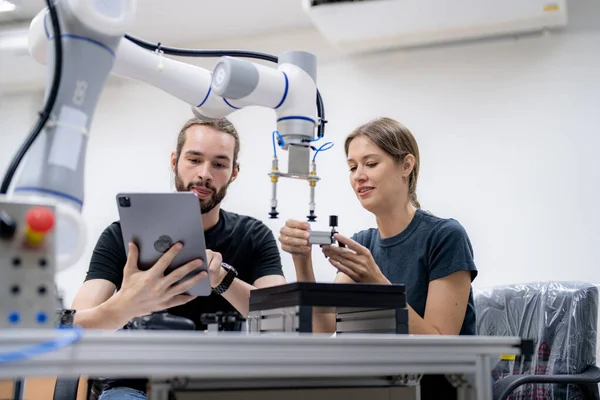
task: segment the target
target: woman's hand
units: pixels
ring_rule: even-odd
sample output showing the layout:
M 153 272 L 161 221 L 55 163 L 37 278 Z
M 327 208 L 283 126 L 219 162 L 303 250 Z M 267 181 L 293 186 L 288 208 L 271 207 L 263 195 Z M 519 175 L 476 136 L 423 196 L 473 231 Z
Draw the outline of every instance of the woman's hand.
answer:
M 310 225 L 306 222 L 295 220 L 287 220 L 285 226 L 280 231 L 279 241 L 283 250 L 295 256 L 299 256 L 310 257 L 311 253 L 311 245 L 309 244 L 310 230 Z
M 348 247 L 343 247 L 327 245 L 321 246 L 324 254 L 333 266 L 356 282 L 371 283 L 390 284 L 389 280 L 385 277 L 376 263 L 368 249 L 351 239 L 339 234 L 335 234 L 334 237 L 338 242 L 346 245 Z

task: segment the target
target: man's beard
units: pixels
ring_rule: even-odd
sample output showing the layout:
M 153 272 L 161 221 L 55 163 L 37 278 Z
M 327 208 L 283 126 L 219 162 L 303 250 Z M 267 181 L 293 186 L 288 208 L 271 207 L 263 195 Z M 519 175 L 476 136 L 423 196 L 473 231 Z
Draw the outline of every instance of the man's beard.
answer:
M 218 191 L 217 191 L 215 187 L 209 184 L 204 183 L 201 181 L 195 181 L 191 182 L 186 186 L 181 179 L 177 173 L 175 176 L 175 182 L 176 190 L 180 192 L 187 191 L 191 191 L 193 187 L 203 187 L 212 191 L 213 192 L 210 198 L 206 199 L 199 199 L 202 214 L 208 213 L 223 200 L 226 195 L 227 189 L 229 184 L 226 185 Z

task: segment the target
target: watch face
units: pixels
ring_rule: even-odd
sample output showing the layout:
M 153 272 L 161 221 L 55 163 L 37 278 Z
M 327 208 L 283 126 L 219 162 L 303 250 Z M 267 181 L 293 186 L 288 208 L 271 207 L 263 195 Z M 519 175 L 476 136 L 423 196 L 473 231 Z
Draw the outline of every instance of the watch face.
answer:
M 223 268 L 230 272 L 234 273 L 237 277 L 237 271 L 232 266 L 228 264 L 223 262 L 222 264 L 221 264 Z

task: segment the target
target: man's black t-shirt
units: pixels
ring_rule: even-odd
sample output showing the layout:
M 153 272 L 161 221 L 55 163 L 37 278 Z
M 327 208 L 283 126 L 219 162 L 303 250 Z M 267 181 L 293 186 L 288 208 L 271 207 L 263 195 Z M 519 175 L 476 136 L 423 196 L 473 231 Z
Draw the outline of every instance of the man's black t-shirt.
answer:
M 217 224 L 204 232 L 207 249 L 221 253 L 224 262 L 234 267 L 238 272 L 238 278 L 252 285 L 258 278 L 268 275 L 283 275 L 280 253 L 273 234 L 269 228 L 260 221 L 254 218 L 226 211 L 221 209 L 219 213 L 219 220 Z M 123 278 L 123 269 L 127 261 L 126 246 L 123 240 L 120 222 L 113 222 L 101 235 L 92 254 L 90 265 L 85 280 L 104 279 L 114 283 L 119 291 Z M 207 327 L 201 323 L 200 317 L 202 313 L 226 312 L 235 311 L 234 307 L 221 296 L 214 293 L 206 297 L 198 297 L 183 305 L 167 310 L 170 314 L 187 318 L 194 322 L 197 330 L 203 330 Z M 109 388 L 126 386 L 145 391 L 146 384 L 144 380 L 111 380 L 104 381 L 105 391 Z

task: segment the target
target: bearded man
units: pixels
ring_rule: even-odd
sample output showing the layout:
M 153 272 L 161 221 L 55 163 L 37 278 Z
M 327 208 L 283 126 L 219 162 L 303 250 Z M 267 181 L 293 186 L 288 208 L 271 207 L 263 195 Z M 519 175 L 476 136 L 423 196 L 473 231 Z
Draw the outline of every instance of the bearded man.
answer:
M 270 229 L 258 219 L 223 210 L 221 205 L 229 186 L 239 175 L 238 155 L 240 148 L 239 136 L 234 126 L 225 118 L 208 122 L 193 118 L 186 122 L 178 134 L 175 151 L 171 155 L 171 166 L 177 191 L 191 191 L 199 198 L 206 245 L 209 276 L 199 274 L 177 285 L 173 273 L 166 275 L 162 273 L 180 249 L 175 244 L 150 270 L 142 271 L 137 267 L 138 251 L 134 244 L 128 242 L 128 256 L 125 250 L 120 223 L 115 221 L 103 231 L 95 247 L 85 279 L 74 300 L 72 308 L 76 310 L 74 324 L 90 329 L 103 329 L 116 330 L 122 328 L 133 318 L 164 310 L 173 315 L 186 318 L 194 322 L 197 330 L 204 330 L 208 327 L 200 321 L 203 313 L 236 312 L 247 318 L 251 289 L 286 284 L 276 241 Z M 100 400 L 147 399 L 146 379 L 105 379 Z M 210 279 L 212 294 L 205 297 L 195 297 L 184 293 L 202 279 Z

